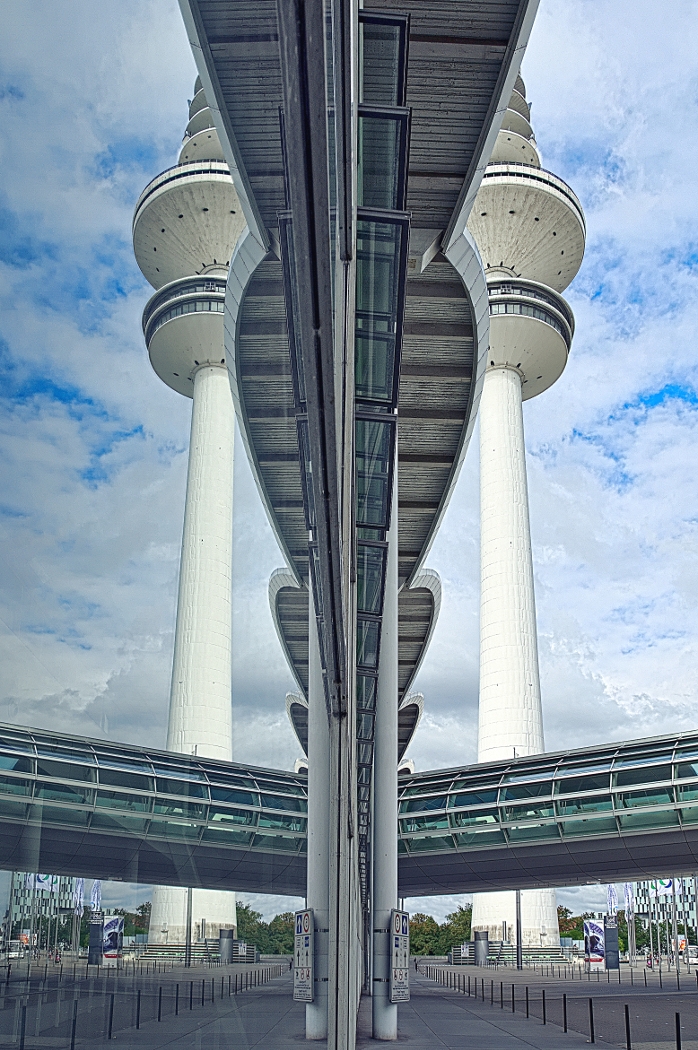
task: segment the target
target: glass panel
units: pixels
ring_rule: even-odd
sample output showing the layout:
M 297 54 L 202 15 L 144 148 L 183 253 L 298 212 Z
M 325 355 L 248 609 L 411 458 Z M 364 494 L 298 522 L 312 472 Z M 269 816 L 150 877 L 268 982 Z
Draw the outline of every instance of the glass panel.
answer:
M 550 817 L 554 815 L 553 805 L 552 801 L 546 804 L 533 806 L 529 805 L 511 806 L 505 806 L 503 809 L 503 819 L 507 821 L 514 821 Z
M 144 835 L 148 822 L 146 818 L 114 812 L 97 811 L 92 815 L 91 828 L 102 830 Z
M 682 823 L 698 823 L 698 806 L 693 807 L 688 807 L 680 810 Z
M 204 785 L 185 781 L 170 779 L 165 779 L 157 777 L 157 791 L 167 794 L 171 794 L 202 798 L 208 798 L 208 788 Z
M 275 851 L 298 852 L 303 840 L 296 838 L 277 835 L 266 835 L 258 834 L 254 836 L 253 847 L 270 851 Z
M 173 800 L 156 797 L 154 805 L 154 813 L 163 814 L 169 816 L 182 816 L 197 820 L 202 820 L 206 818 L 207 807 L 201 804 L 185 802 L 177 800 Z
M 605 762 L 581 765 L 582 764 L 566 765 L 562 764 L 556 771 L 556 777 L 562 777 L 573 776 L 586 773 L 601 773 L 610 769 L 613 761 L 609 760 Z
M 380 626 L 379 622 L 357 618 L 357 665 L 373 669 L 377 668 L 380 631 Z
M 645 790 L 640 790 L 632 792 L 626 792 L 616 795 L 616 802 L 617 808 L 629 808 L 653 806 L 661 806 L 673 803 L 674 799 L 673 794 L 673 790 L 669 787 L 664 788 L 649 788 Z
M 33 805 L 30 809 L 29 820 L 41 822 L 83 827 L 88 823 L 91 813 L 90 809 L 80 810 L 71 808 L 48 805 L 39 806 Z
M 33 781 L 20 778 L 0 776 L 0 792 L 4 794 L 11 794 L 29 796 L 32 792 Z
M 299 833 L 305 833 L 306 829 L 306 820 L 301 817 L 289 815 L 290 816 L 273 816 L 266 814 L 260 814 L 258 823 L 260 828 L 272 828 L 285 829 Z
M 558 813 L 562 816 L 568 816 L 576 814 L 587 813 L 600 812 L 612 810 L 613 806 L 611 795 L 604 795 L 584 799 L 566 798 L 558 800 L 556 804 Z
M 502 784 L 526 783 L 544 780 L 552 776 L 554 772 L 553 768 L 548 768 L 538 771 L 534 768 L 527 768 L 525 767 L 523 771 L 514 773 L 507 774 L 502 777 Z
M 630 813 L 624 813 L 619 815 L 619 819 L 621 827 L 630 829 L 637 828 L 651 828 L 677 825 L 679 823 L 678 812 L 674 810 L 649 810 L 644 812 Z
M 634 767 L 647 766 L 659 763 L 665 763 L 671 760 L 672 755 L 672 751 L 658 753 L 655 751 L 648 750 L 629 755 L 626 757 L 620 756 L 615 760 L 614 769 Z M 648 779 L 659 779 L 659 777 L 651 777 Z
M 698 783 L 687 785 L 679 785 L 677 789 L 679 801 L 691 801 L 698 800 Z
M 261 805 L 266 808 L 276 810 L 284 810 L 298 812 L 307 812 L 307 803 L 305 799 L 294 797 L 290 797 L 274 796 L 266 794 L 261 794 Z
M 388 24 L 362 19 L 360 24 L 361 38 L 362 71 L 361 80 L 361 101 L 378 105 L 396 106 L 403 105 L 405 49 L 405 24 Z
M 557 824 L 551 824 L 525 825 L 512 827 L 507 830 L 508 837 L 510 842 L 550 839 L 559 838 L 559 832 Z
M 39 758 L 37 761 L 37 767 L 38 775 L 62 779 L 82 781 L 94 781 L 96 778 L 96 770 L 88 766 L 71 764 Z
M 672 777 L 672 768 L 670 764 L 648 767 L 644 766 L 639 768 L 631 769 L 620 771 L 615 774 L 615 780 L 616 786 L 620 787 L 646 783 L 650 783 L 664 781 L 671 781 Z
M 498 824 L 499 820 L 499 815 L 497 809 L 473 810 L 466 813 L 462 812 L 451 814 L 451 820 L 452 826 L 465 827 L 480 825 Z
M 257 785 L 263 791 L 269 791 L 275 793 L 280 792 L 286 795 L 294 795 L 305 799 L 308 796 L 306 790 L 299 784 L 292 783 L 288 779 L 273 781 L 257 778 Z
M 561 782 L 556 782 L 556 792 L 560 794 L 579 793 L 592 790 L 608 790 L 610 785 L 610 780 L 608 772 L 594 776 L 576 777 L 571 777 Z
M 204 830 L 201 841 L 214 842 L 229 846 L 249 846 L 253 833 L 249 831 L 243 831 L 232 827 L 220 826 L 208 827 Z
M 356 682 L 357 696 L 357 708 L 371 711 L 375 710 L 377 679 L 373 676 L 357 674 Z
M 94 792 L 88 789 L 83 790 L 56 783 L 41 782 L 37 782 L 35 793 L 36 799 L 48 799 L 54 801 L 62 801 L 75 804 L 91 804 L 94 798 Z
M 256 811 L 231 809 L 211 805 L 209 809 L 209 821 L 242 825 L 254 825 L 257 819 L 257 815 Z
M 414 817 L 400 820 L 400 828 L 402 833 L 406 834 L 429 830 L 448 829 L 450 825 L 448 815 L 444 814 L 440 816 L 428 817 L 424 816 L 418 817 Z
M 97 807 L 101 807 L 122 810 L 128 810 L 136 812 L 149 812 L 151 807 L 151 799 L 143 796 L 124 794 L 117 792 L 100 790 L 97 794 L 96 803 Z
M 358 764 L 367 766 L 371 765 L 373 753 L 373 740 L 363 741 L 359 740 L 357 747 L 357 760 Z
M 292 220 L 288 217 L 282 217 L 279 222 L 279 230 L 284 280 L 284 292 L 290 356 L 292 365 L 295 398 L 299 406 L 306 402 L 306 393 L 300 339 L 301 326 L 300 321 L 300 307 L 298 293 L 298 284 L 295 266 Z
M 357 714 L 357 739 L 369 740 L 373 740 L 374 716 L 371 712 Z
M 357 549 L 357 607 L 360 612 L 378 615 L 382 614 L 385 566 L 387 552 L 386 548 L 359 543 Z
M 297 424 L 298 439 L 301 468 L 301 474 L 306 522 L 306 527 L 310 530 L 315 528 L 316 522 L 314 496 L 312 482 L 312 467 L 309 448 L 308 427 L 307 419 L 298 419 Z
M 483 831 L 472 831 L 467 833 L 461 832 L 456 833 L 454 837 L 459 848 L 483 848 L 487 849 L 491 846 L 505 843 L 506 839 L 503 831 L 494 829 Z
M 0 748 L 34 754 L 34 748 L 33 741 L 28 736 L 15 734 L 3 729 L 0 739 Z
M 18 772 L 33 773 L 33 764 L 30 758 L 4 754 L 0 755 L 0 769 L 7 770 L 13 770 Z
M 698 761 L 694 762 L 682 762 L 675 767 L 676 777 L 680 779 L 698 778 Z
M 389 481 L 393 452 L 394 425 L 390 422 L 374 421 L 358 419 L 356 423 L 356 440 L 357 504 L 356 513 L 357 525 L 370 525 L 387 530 L 389 523 L 390 501 Z
M 148 833 L 148 837 L 166 838 L 176 840 L 197 840 L 201 829 L 199 826 L 183 822 L 151 820 L 150 827 Z
M 450 850 L 454 850 L 454 841 L 451 835 L 445 836 L 428 836 L 421 838 L 407 839 L 410 853 L 423 852 L 429 851 L 430 852 Z
M 358 149 L 357 202 L 359 206 L 389 210 L 400 210 L 404 209 L 407 141 L 407 116 L 398 114 L 360 112 L 358 126 Z
M 617 827 L 615 817 L 604 817 L 596 819 L 567 820 L 561 823 L 562 832 L 564 836 L 580 836 L 588 835 L 592 836 L 612 832 L 617 832 Z
M 409 799 L 408 801 L 403 801 L 400 806 L 400 812 L 404 813 L 426 811 L 442 810 L 446 808 L 447 797 L 444 795 L 431 797 Z
M 522 784 L 505 788 L 500 791 L 500 801 L 505 800 L 514 800 L 547 796 L 552 794 L 552 781 L 542 781 L 544 782 Z
M 117 769 L 105 768 L 100 763 L 99 774 L 99 778 L 100 784 L 129 788 L 146 791 L 153 791 L 153 778 L 135 773 Z
M 496 802 L 497 798 L 497 789 L 488 790 L 474 791 L 456 795 L 449 796 L 449 808 L 466 807 Z
M 83 749 L 74 748 L 64 745 L 56 745 L 44 741 L 36 740 L 37 754 L 52 759 L 62 759 L 71 762 L 94 764 L 95 759 L 91 751 Z
M 408 231 L 405 224 L 359 219 L 357 223 L 356 317 L 355 390 L 357 399 L 392 404 L 396 395 L 398 337 L 403 311 L 405 272 L 404 246 L 407 242 Z
M 98 750 L 97 752 L 98 762 L 100 767 L 107 766 L 105 767 L 133 770 L 152 774 L 152 765 L 143 759 L 139 760 L 116 754 L 104 754 Z
M 197 765 L 181 766 L 174 762 L 171 764 L 161 764 L 163 765 L 154 764 L 154 771 L 158 776 L 173 777 L 179 781 L 186 780 L 207 783 L 207 779 L 201 768 Z
M 0 796 L 0 815 L 1 815 L 13 820 L 25 820 L 27 812 L 27 804 L 23 802 L 16 802 L 10 799 L 7 799 Z

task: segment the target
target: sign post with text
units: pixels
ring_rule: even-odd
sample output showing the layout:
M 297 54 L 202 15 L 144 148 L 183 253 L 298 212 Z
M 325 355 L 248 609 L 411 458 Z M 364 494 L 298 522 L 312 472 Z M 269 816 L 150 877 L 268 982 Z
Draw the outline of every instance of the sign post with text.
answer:
M 314 997 L 314 918 L 312 909 L 307 909 L 295 912 L 294 966 L 294 986 L 293 997 L 295 1001 L 312 1002 Z
M 409 979 L 410 939 L 409 916 L 407 912 L 392 910 L 391 915 L 391 959 L 390 982 L 390 1003 L 408 1002 L 410 998 Z

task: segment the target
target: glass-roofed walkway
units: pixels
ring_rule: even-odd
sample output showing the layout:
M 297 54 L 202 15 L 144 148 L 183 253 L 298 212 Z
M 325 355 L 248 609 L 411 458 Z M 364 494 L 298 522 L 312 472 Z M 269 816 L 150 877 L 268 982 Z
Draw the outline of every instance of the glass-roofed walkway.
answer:
M 138 882 L 304 895 L 306 875 L 307 776 L 8 726 L 0 724 L 0 867 L 9 870 L 46 870 L 54 873 Z M 403 896 L 632 879 L 691 872 L 698 868 L 698 732 L 400 777 L 399 818 L 399 893 Z

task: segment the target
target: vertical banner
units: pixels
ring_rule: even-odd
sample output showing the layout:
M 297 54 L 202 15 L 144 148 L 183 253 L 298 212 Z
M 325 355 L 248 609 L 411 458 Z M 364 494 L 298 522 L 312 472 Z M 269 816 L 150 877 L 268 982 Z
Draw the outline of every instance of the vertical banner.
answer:
M 607 911 L 609 915 L 616 915 L 618 908 L 618 894 L 615 884 L 607 884 Z
M 604 919 L 604 945 L 605 967 L 608 970 L 618 970 L 620 965 L 619 943 L 618 936 L 618 921 L 616 915 L 606 915 Z
M 93 881 L 91 892 L 91 910 L 98 913 L 101 909 L 101 901 L 102 895 L 101 880 L 97 879 Z
M 604 926 L 601 921 L 593 920 L 584 920 L 583 926 L 584 932 L 585 961 L 588 966 L 603 966 L 605 957 L 605 945 Z
M 307 909 L 295 912 L 294 964 L 294 975 L 293 996 L 294 1000 L 305 1002 L 312 1002 L 314 997 L 314 918 L 312 909 Z
M 118 968 L 119 962 L 123 956 L 124 916 L 114 916 L 107 919 L 104 924 L 103 931 L 103 956 L 105 965 Z
M 410 942 L 409 913 L 392 909 L 391 916 L 391 959 L 390 982 L 390 1003 L 408 1002 L 410 998 L 409 976 Z

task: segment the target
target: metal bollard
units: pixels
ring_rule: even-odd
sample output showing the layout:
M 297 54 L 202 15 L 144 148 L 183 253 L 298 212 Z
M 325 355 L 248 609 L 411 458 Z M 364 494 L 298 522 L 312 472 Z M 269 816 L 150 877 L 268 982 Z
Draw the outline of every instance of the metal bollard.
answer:
M 546 999 L 545 988 L 542 991 L 542 1022 L 545 1026 L 547 1024 L 546 1013 Z
M 626 1050 L 632 1050 L 631 1035 L 629 1011 L 629 1007 L 627 1003 L 624 1006 L 625 1034 L 626 1038 Z
M 567 1031 L 567 997 L 566 993 L 563 993 L 563 1032 L 566 1033 Z
M 525 989 L 526 1009 L 526 1017 L 528 1020 L 529 1016 L 529 988 L 527 985 Z
M 178 1016 L 179 1008 L 179 983 L 176 984 L 175 1005 L 175 1016 Z
M 158 1003 L 158 1014 L 157 1018 L 158 1022 L 161 1022 L 162 1010 L 162 986 L 159 986 Z
M 20 1037 L 19 1046 L 20 1050 L 24 1050 L 25 1046 L 26 1023 L 27 1003 L 23 1003 L 21 1009 Z
M 594 1013 L 593 1008 L 593 998 L 589 997 L 588 1003 L 589 1015 L 589 1027 L 590 1043 L 595 1043 Z
M 500 982 L 500 1008 L 503 1009 L 503 982 Z
M 74 998 L 73 1011 L 71 1033 L 71 1037 L 70 1050 L 75 1050 L 76 1031 L 77 1023 L 78 1004 L 78 1000 Z
M 201 994 L 201 1006 L 203 1007 L 205 1004 L 205 979 L 202 979 Z
M 681 1050 L 682 1046 L 681 1034 L 680 1013 L 676 1011 L 675 1018 L 675 1032 L 676 1050 Z
M 108 1041 L 112 1039 L 113 1018 L 114 1010 L 115 993 L 111 993 L 110 998 L 109 1018 L 108 1023 L 108 1036 L 107 1034 Z
M 137 994 L 136 1019 L 136 1029 L 140 1029 L 140 1023 L 141 1001 L 141 991 L 139 988 Z
M 189 1009 L 192 1010 L 193 1008 L 193 988 L 194 984 L 193 979 L 190 983 Z

